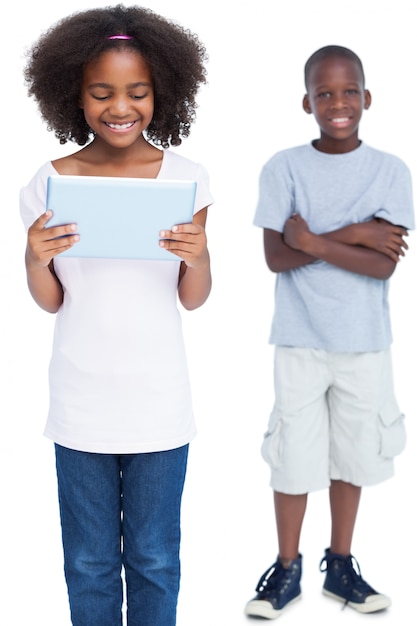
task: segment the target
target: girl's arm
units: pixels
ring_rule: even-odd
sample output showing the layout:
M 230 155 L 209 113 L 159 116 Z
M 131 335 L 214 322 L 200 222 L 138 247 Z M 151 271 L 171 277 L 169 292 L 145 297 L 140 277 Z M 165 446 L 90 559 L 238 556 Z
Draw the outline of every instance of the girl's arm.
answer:
M 29 229 L 25 259 L 28 286 L 31 294 L 37 304 L 43 309 L 51 313 L 56 313 L 62 304 L 63 298 L 63 291 L 62 286 L 54 271 L 53 259 L 56 255 L 72 246 L 78 239 L 78 235 L 70 235 L 75 229 L 74 225 L 61 226 L 52 228 L 44 228 L 53 214 L 49 212 L 40 216 Z
M 56 313 L 62 304 L 63 298 L 63 290 L 53 270 L 53 261 L 49 266 L 36 268 L 32 266 L 26 255 L 26 261 L 27 281 L 30 293 L 35 301 L 41 308 L 50 313 Z
M 212 284 L 210 260 L 205 229 L 207 214 L 207 207 L 194 214 L 193 223 L 175 226 L 171 231 L 164 231 L 160 232 L 161 237 L 165 237 L 170 241 L 161 241 L 161 245 L 171 252 L 179 256 L 183 259 L 180 267 L 178 293 L 181 304 L 188 310 L 196 309 L 206 301 L 210 293 Z

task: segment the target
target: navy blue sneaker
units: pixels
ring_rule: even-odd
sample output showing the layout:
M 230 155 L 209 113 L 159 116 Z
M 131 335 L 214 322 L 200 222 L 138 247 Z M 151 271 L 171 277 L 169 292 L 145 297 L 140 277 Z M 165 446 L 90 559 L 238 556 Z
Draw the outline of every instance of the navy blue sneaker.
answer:
M 286 607 L 293 602 L 301 598 L 301 590 L 300 583 L 302 571 L 302 558 L 299 554 L 299 558 L 292 560 L 289 567 L 285 569 L 279 559 L 264 573 L 260 579 L 256 588 L 257 594 L 253 599 L 248 602 L 245 608 L 245 615 L 253 617 L 259 617 L 267 619 L 276 619 Z
M 363 580 L 358 562 L 352 555 L 345 556 L 330 552 L 330 549 L 326 549 L 325 554 L 320 563 L 320 571 L 327 573 L 323 587 L 323 593 L 327 596 L 342 602 L 361 613 L 370 613 L 380 611 L 387 608 L 391 605 L 391 600 L 386 596 L 375 591 L 368 583 Z

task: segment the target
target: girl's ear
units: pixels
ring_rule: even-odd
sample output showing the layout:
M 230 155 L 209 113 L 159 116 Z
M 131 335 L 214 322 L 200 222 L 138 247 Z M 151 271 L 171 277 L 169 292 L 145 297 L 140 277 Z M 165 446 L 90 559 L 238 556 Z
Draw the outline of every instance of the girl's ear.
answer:
M 371 106 L 372 98 L 371 93 L 368 91 L 370 90 L 365 90 L 365 96 L 364 109 L 367 110 Z
M 303 100 L 302 104 L 303 108 L 306 113 L 311 114 L 312 112 L 312 110 L 310 104 L 309 99 L 307 94 L 305 94 L 303 98 Z

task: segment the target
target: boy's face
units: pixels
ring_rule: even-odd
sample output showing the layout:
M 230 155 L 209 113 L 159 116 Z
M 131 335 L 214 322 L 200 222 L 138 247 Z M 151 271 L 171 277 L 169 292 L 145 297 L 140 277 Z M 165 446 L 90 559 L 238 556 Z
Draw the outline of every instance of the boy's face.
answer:
M 371 103 L 371 95 L 364 87 L 363 77 L 359 66 L 353 61 L 345 57 L 333 56 L 316 63 L 311 69 L 308 79 L 307 92 L 303 100 L 303 108 L 308 113 L 313 114 L 320 128 L 320 139 L 315 143 L 315 147 L 324 152 L 334 154 L 348 152 L 358 147 L 360 143 L 358 136 L 359 124 L 364 109 L 368 109 Z

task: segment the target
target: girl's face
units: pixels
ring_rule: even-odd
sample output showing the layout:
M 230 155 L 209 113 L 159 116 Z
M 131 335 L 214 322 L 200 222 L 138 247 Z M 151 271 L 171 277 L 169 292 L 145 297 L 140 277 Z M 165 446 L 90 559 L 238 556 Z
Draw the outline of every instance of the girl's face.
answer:
M 111 50 L 104 53 L 98 58 L 87 65 L 84 71 L 81 90 L 80 105 L 83 110 L 86 121 L 97 137 L 113 147 L 125 148 L 130 146 L 139 138 L 150 123 L 152 119 L 154 108 L 154 96 L 151 73 L 148 65 L 140 54 L 130 49 L 123 48 L 119 50 Z
M 330 57 L 312 66 L 308 82 L 308 91 L 303 101 L 304 111 L 313 114 L 321 130 L 321 136 L 316 145 L 317 148 L 329 153 L 344 153 L 355 149 L 359 146 L 358 129 L 363 110 L 369 108 L 372 100 L 369 91 L 364 89 L 362 74 L 358 65 L 351 60 L 340 57 Z

